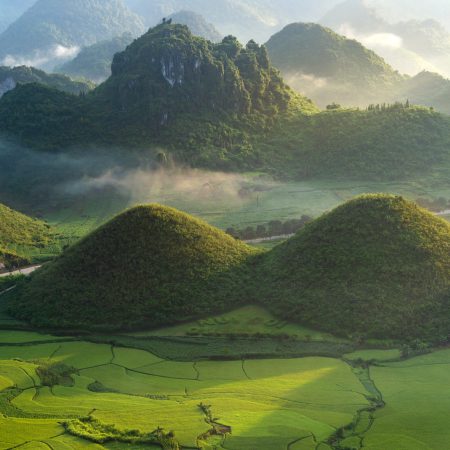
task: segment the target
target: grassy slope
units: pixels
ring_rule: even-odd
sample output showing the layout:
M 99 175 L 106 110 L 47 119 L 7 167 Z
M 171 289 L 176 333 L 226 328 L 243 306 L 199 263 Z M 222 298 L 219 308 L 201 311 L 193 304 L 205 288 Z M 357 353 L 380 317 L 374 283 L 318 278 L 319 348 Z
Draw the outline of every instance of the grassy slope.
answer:
M 385 195 L 368 195 L 349 202 L 310 224 L 296 236 L 263 255 L 204 223 L 172 209 L 159 206 L 138 207 L 120 215 L 75 245 L 60 257 L 37 272 L 20 289 L 9 294 L 13 298 L 12 311 L 15 316 L 40 326 L 101 327 L 116 329 L 122 327 L 152 327 L 184 321 L 252 301 L 266 304 L 277 316 L 314 328 L 341 335 L 407 339 L 412 337 L 439 340 L 448 334 L 449 324 L 446 300 L 449 290 L 449 270 L 450 224 L 400 197 Z M 215 333 L 221 331 L 200 327 L 200 332 Z
M 8 265 L 24 264 L 28 261 L 26 257 L 30 250 L 33 251 L 50 243 L 51 239 L 51 232 L 48 225 L 41 221 L 29 217 L 11 209 L 4 205 L 0 204 L 0 261 L 4 262 Z
M 0 246 L 17 245 L 39 245 L 47 242 L 49 237 L 49 228 L 45 223 L 31 218 L 25 215 L 11 209 L 4 205 L 0 204 Z
M 358 198 L 338 208 L 307 226 L 293 238 L 264 256 L 262 278 L 265 282 L 266 292 L 260 293 L 260 285 L 256 295 L 263 298 L 277 315 L 337 334 L 358 334 L 375 337 L 407 338 L 412 336 L 437 339 L 448 334 L 450 325 L 447 298 L 449 292 L 450 268 L 450 228 L 449 224 L 400 197 L 381 195 L 372 195 Z
M 227 308 L 240 301 L 240 297 L 247 269 L 242 267 L 248 257 L 258 251 L 235 240 L 221 231 L 176 210 L 155 205 L 137 207 L 118 216 L 71 248 L 59 258 L 42 268 L 25 287 L 20 297 L 13 306 L 14 314 L 39 325 L 101 326 L 115 328 L 129 325 L 152 326 L 184 320 L 193 316 Z

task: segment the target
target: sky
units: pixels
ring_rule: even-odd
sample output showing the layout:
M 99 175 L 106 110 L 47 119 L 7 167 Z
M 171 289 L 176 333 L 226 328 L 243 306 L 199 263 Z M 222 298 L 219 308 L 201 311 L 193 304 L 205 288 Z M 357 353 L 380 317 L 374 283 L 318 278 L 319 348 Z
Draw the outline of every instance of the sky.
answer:
M 413 19 L 421 20 L 429 18 L 433 18 L 439 20 L 449 27 L 450 27 L 450 0 L 366 0 L 366 3 L 375 7 L 383 17 L 391 22 L 403 21 Z

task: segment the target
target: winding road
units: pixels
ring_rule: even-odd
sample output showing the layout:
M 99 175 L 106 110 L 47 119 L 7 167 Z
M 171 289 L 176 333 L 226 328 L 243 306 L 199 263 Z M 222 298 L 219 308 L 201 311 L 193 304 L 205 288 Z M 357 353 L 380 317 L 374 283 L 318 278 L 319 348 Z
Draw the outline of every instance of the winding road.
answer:
M 18 275 L 29 275 L 42 266 L 40 265 L 35 265 L 31 266 L 13 271 L 12 272 L 0 273 L 0 277 L 4 277 Z

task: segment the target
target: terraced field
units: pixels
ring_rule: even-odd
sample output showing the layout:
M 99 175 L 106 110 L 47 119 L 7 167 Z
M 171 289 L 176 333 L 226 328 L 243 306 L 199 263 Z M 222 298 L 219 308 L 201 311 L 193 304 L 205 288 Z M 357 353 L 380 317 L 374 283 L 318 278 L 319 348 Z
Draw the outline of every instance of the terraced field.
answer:
M 368 406 L 367 394 L 349 365 L 337 359 L 315 357 L 299 359 L 178 362 L 162 359 L 147 351 L 31 334 L 11 331 L 0 348 L 0 410 L 3 415 L 0 421 L 0 448 L 51 448 L 55 449 L 114 448 L 114 442 L 102 442 L 102 433 L 87 433 L 84 439 L 71 434 L 69 424 L 78 424 L 77 419 L 116 427 L 123 436 L 132 429 L 145 436 L 159 429 L 166 434 L 173 431 L 174 439 L 170 445 L 155 441 L 164 448 L 197 448 L 260 449 L 310 448 L 327 439 L 339 428 L 351 422 L 357 410 Z M 125 444 L 116 442 L 117 448 L 127 448 Z M 137 448 L 152 448 L 141 443 Z
M 448 369 L 450 362 L 450 350 L 442 350 L 402 361 L 398 350 L 364 350 L 346 354 L 343 358 L 310 357 L 285 359 L 262 359 L 210 360 L 194 358 L 187 362 L 179 344 L 180 359 L 167 359 L 145 350 L 108 343 L 96 343 L 30 332 L 1 331 L 0 336 L 0 449 L 52 449 L 56 450 L 91 449 L 183 449 L 278 450 L 330 450 L 337 449 L 406 450 L 445 449 L 450 439 L 448 412 L 450 407 Z M 362 361 L 374 361 L 375 365 L 367 365 Z
M 304 339 L 308 341 L 325 342 L 347 342 L 343 339 L 338 339 L 329 334 L 316 331 L 278 319 L 266 309 L 256 305 L 249 305 L 230 312 L 185 324 L 150 331 L 130 333 L 130 336 L 142 337 L 149 336 L 224 336 L 232 335 L 237 336 L 256 336 L 260 338 L 264 336 L 279 337 L 291 337 Z

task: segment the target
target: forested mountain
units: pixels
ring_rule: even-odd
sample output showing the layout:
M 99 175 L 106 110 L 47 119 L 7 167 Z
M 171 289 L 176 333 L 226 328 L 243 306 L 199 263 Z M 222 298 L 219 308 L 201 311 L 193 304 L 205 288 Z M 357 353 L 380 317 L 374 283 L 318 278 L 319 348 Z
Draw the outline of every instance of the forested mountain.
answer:
M 48 74 L 41 70 L 30 67 L 22 66 L 13 68 L 0 66 L 0 98 L 7 92 L 15 88 L 17 84 L 38 83 L 72 94 L 86 93 L 94 87 L 92 83 L 81 81 L 74 81 L 65 75 L 53 74 Z
M 409 104 L 375 105 L 366 110 L 333 109 L 320 113 L 313 103 L 294 93 L 284 82 L 269 60 L 266 49 L 250 41 L 245 48 L 234 38 L 228 37 L 218 44 L 193 36 L 185 26 L 166 23 L 155 27 L 114 57 L 111 78 L 85 96 L 77 97 L 40 85 L 23 85 L 4 95 L 0 102 L 0 131 L 19 137 L 23 143 L 35 148 L 56 151 L 79 144 L 116 145 L 134 149 L 147 148 L 157 157 L 162 146 L 176 162 L 192 166 L 232 170 L 264 169 L 285 176 L 301 179 L 317 178 L 391 180 L 429 173 L 444 165 L 450 166 L 450 119 L 427 108 L 414 107 Z
M 265 48 L 251 42 L 244 48 L 235 38 L 229 37 L 216 44 L 192 35 L 186 26 L 165 23 L 156 27 L 134 42 L 123 52 L 114 57 L 111 77 L 86 97 L 78 98 L 40 86 L 21 86 L 5 96 L 0 103 L 0 129 L 21 136 L 25 143 L 43 148 L 55 148 L 81 142 L 120 143 L 124 145 L 163 144 L 183 153 L 178 156 L 190 163 L 200 165 L 231 164 L 242 165 L 247 158 L 250 136 L 272 123 L 277 114 L 300 108 L 306 111 L 314 111 L 315 107 L 286 86 L 276 70 L 271 66 Z
M 133 37 L 129 32 L 125 34 L 107 41 L 103 41 L 81 49 L 80 53 L 72 60 L 58 67 L 56 71 L 69 75 L 79 77 L 84 77 L 97 83 L 106 80 L 111 74 L 111 65 L 115 54 L 124 51 L 127 46 L 133 41 Z M 181 11 L 170 16 L 165 20 L 170 20 L 174 23 L 182 24 L 188 26 L 193 34 L 204 38 L 214 42 L 219 42 L 222 38 L 219 32 L 200 15 L 189 11 Z
M 145 30 L 140 18 L 128 10 L 121 0 L 39 0 L 0 35 L 0 61 L 7 65 L 17 65 L 24 64 L 50 68 L 54 66 L 58 61 L 64 61 L 74 56 L 80 47 L 90 45 L 101 40 L 109 39 L 127 32 L 137 36 Z
M 262 158 L 266 160 L 266 166 L 276 167 L 280 173 L 289 174 L 297 179 L 371 180 L 397 181 L 411 179 L 418 176 L 428 176 L 438 170 L 450 168 L 450 118 L 446 115 L 434 112 L 424 107 L 415 107 L 399 103 L 391 105 L 375 105 L 366 110 L 342 109 L 331 110 L 308 116 L 296 115 L 279 122 L 272 130 L 263 137 L 257 147 Z M 278 153 L 280 148 L 286 149 L 281 155 Z
M 450 113 L 449 88 L 450 82 L 438 74 L 424 71 L 412 77 L 398 73 L 379 56 L 356 41 L 337 34 L 330 29 L 314 24 L 295 23 L 287 26 L 268 41 L 266 45 L 273 63 L 281 72 L 287 83 L 301 93 L 311 98 L 324 109 L 327 105 L 338 104 L 344 106 L 355 106 L 366 107 L 371 104 L 379 104 L 400 102 L 428 106 L 445 113 Z
M 284 77 L 291 86 L 311 98 L 323 107 L 330 103 L 335 102 L 347 105 L 367 105 L 372 102 L 385 101 L 398 87 L 399 83 L 403 81 L 403 77 L 395 71 L 380 57 L 372 51 L 367 49 L 357 41 L 348 39 L 335 33 L 331 30 L 316 24 L 295 23 L 287 26 L 281 31 L 273 36 L 267 43 L 267 48 L 273 64 L 280 69 Z
M 110 40 L 99 42 L 87 47 L 82 48 L 76 57 L 72 60 L 58 67 L 55 71 L 75 77 L 83 77 L 97 83 L 104 81 L 111 75 L 111 66 L 113 58 L 115 54 L 122 51 L 132 42 L 133 38 L 130 33 L 126 33 L 119 37 L 116 37 Z
M 241 114 L 245 115 L 258 114 L 269 116 L 281 111 L 286 111 L 296 99 L 294 95 L 271 65 L 265 48 L 251 41 L 244 48 L 234 37 L 227 37 L 220 43 L 214 44 L 193 35 L 186 26 L 166 24 L 155 27 L 130 45 L 126 51 L 115 55 L 112 67 L 112 76 L 93 93 L 92 99 L 105 105 L 106 110 L 116 115 L 118 111 L 125 112 L 122 119 L 128 122 L 127 126 L 145 125 L 147 129 L 155 132 L 176 122 L 179 117 L 187 114 L 186 119 L 191 115 L 212 114 Z
M 0 23 L 0 33 L 2 32 L 32 5 L 36 0 L 2 0 L 1 4 Z

